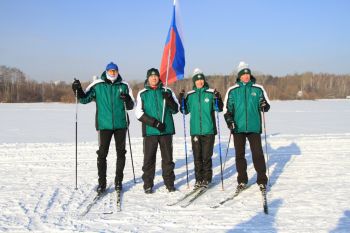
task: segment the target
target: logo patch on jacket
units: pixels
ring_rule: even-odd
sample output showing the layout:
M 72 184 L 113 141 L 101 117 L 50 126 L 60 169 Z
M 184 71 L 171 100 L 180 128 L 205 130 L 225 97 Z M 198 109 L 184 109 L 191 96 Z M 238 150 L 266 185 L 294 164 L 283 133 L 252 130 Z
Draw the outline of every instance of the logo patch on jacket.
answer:
M 254 92 L 251 93 L 252 96 L 256 96 L 256 93 Z
M 205 98 L 204 102 L 205 101 L 207 104 L 209 102 L 209 98 Z

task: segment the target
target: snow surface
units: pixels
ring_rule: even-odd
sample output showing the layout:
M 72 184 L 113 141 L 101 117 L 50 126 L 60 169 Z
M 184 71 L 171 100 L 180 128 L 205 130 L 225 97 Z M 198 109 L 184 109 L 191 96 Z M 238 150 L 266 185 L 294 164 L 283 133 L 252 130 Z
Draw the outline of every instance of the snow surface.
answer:
M 213 157 L 214 179 L 214 187 L 186 209 L 179 206 L 167 206 L 187 192 L 182 117 L 179 113 L 175 118 L 177 134 L 174 139 L 174 155 L 177 193 L 168 193 L 163 184 L 160 165 L 160 154 L 157 155 L 157 167 L 155 181 L 155 193 L 151 195 L 144 194 L 141 180 L 143 155 L 142 148 L 141 126 L 131 111 L 131 140 L 137 183 L 134 185 L 129 152 L 127 156 L 122 201 L 122 212 L 116 212 L 114 207 L 115 199 L 113 182 L 115 169 L 115 148 L 112 142 L 108 159 L 108 194 L 94 206 L 86 216 L 80 216 L 94 196 L 97 179 L 96 157 L 97 143 L 96 132 L 94 128 L 95 104 L 78 106 L 78 161 L 78 190 L 75 190 L 75 104 L 0 104 L 0 196 L 0 232 L 72 232 L 76 231 L 87 232 L 333 232 L 350 232 L 350 123 L 350 100 L 319 100 L 317 101 L 272 101 L 271 111 L 266 114 L 270 180 L 271 186 L 268 193 L 269 215 L 263 214 L 261 196 L 256 185 L 243 192 L 238 198 L 217 209 L 209 208 L 233 192 L 236 185 L 236 174 L 233 145 L 230 146 L 224 173 L 224 181 L 225 191 L 221 190 L 219 147 L 217 138 Z M 193 161 L 190 141 L 187 136 L 190 189 L 194 185 Z M 222 157 L 224 161 L 228 138 L 228 131 L 221 116 L 220 121 L 222 136 Z M 254 183 L 257 177 L 252 163 L 249 146 L 247 146 L 248 173 L 250 178 L 249 183 Z

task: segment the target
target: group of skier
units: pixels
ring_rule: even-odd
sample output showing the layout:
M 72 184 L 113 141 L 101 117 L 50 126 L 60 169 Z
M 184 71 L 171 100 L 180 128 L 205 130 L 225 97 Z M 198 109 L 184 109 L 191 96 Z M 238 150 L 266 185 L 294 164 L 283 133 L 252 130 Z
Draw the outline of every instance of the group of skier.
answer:
M 102 194 L 106 189 L 107 156 L 112 136 L 114 136 L 117 154 L 115 184 L 115 189 L 120 192 L 122 188 L 126 149 L 126 135 L 129 123 L 129 118 L 127 111 L 135 108 L 136 118 L 142 123 L 143 149 L 144 153 L 142 171 L 143 187 L 146 194 L 153 193 L 156 162 L 156 154 L 159 143 L 161 155 L 162 176 L 166 187 L 169 192 L 175 192 L 175 179 L 173 155 L 173 137 L 175 130 L 173 115 L 180 111 L 184 114 L 190 114 L 190 131 L 194 160 L 195 182 L 194 189 L 208 187 L 212 181 L 213 174 L 212 165 L 212 158 L 217 128 L 215 117 L 215 111 L 220 112 L 224 111 L 224 117 L 229 130 L 233 134 L 236 157 L 237 180 L 238 184 L 237 190 L 243 190 L 247 187 L 248 179 L 245 152 L 246 139 L 248 139 L 251 149 L 254 167 L 257 173 L 257 183 L 262 191 L 266 191 L 267 178 L 266 173 L 266 165 L 262 149 L 261 138 L 262 126 L 261 111 L 266 112 L 270 109 L 270 102 L 263 87 L 256 84 L 250 69 L 246 63 L 242 62 L 238 65 L 236 85 L 229 87 L 223 102 L 220 92 L 210 88 L 202 71 L 196 68 L 192 76 L 193 89 L 186 93 L 183 89 L 177 98 L 174 92 L 163 84 L 158 70 L 154 68 L 148 70 L 144 84 L 144 88 L 138 92 L 136 101 L 128 84 L 120 76 L 118 66 L 111 61 L 106 67 L 100 78 L 91 83 L 84 92 L 79 80 L 73 81 L 72 88 L 80 103 L 85 104 L 96 101 L 96 129 L 98 133 L 99 146 L 97 152 L 98 183 L 97 192 Z

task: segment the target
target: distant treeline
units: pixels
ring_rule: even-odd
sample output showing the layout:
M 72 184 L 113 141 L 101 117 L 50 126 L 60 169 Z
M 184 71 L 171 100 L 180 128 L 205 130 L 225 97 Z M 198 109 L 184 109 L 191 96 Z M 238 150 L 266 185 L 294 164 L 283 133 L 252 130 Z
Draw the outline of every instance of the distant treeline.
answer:
M 263 85 L 270 99 L 275 100 L 314 99 L 320 99 L 345 98 L 350 95 L 350 75 L 339 75 L 323 73 L 316 74 L 309 72 L 304 73 L 289 75 L 281 77 L 276 77 L 269 75 L 255 74 L 257 81 L 256 83 Z M 24 73 L 16 68 L 11 68 L 4 66 L 0 66 L 0 102 L 8 103 L 41 102 L 63 102 L 67 103 L 76 101 L 71 89 L 71 83 L 59 81 L 53 82 L 39 82 L 28 79 Z M 211 88 L 215 88 L 224 96 L 228 88 L 235 83 L 236 77 L 232 75 L 214 75 L 206 77 Z M 168 86 L 177 94 L 183 89 L 187 92 L 192 89 L 193 83 L 191 78 L 186 78 Z M 131 86 L 135 98 L 139 90 L 143 88 L 144 83 L 127 80 Z M 82 83 L 85 88 L 91 81 Z

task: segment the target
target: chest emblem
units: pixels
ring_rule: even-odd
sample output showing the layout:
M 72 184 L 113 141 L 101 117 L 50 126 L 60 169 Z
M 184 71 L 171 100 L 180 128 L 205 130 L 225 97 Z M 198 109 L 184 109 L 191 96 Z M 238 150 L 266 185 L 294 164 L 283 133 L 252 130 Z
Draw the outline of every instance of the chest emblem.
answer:
M 256 93 L 254 92 L 251 93 L 252 96 L 256 96 Z
M 204 100 L 207 104 L 209 102 L 209 98 L 205 98 Z

